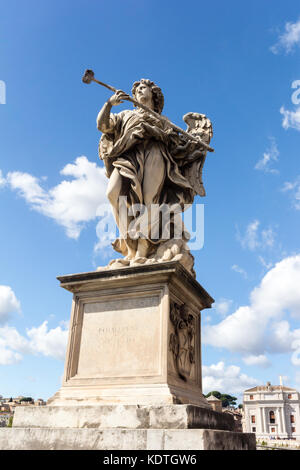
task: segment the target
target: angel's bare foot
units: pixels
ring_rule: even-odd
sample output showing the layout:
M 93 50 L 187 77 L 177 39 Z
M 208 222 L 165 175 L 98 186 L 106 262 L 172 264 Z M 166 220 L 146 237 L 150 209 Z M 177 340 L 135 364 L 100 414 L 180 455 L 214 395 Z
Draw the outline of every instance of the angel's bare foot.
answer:
M 138 248 L 134 259 L 143 258 L 147 258 L 147 257 L 149 250 L 149 244 L 147 240 L 143 239 L 139 239 L 138 242 Z
M 143 257 L 137 257 L 132 260 L 131 259 L 130 265 L 133 266 L 137 265 L 144 264 L 147 262 L 147 258 Z
M 119 258 L 121 259 L 117 259 L 110 261 L 111 262 L 107 265 L 110 267 L 116 267 L 117 265 L 124 266 L 128 266 L 130 263 L 130 261 L 125 258 Z
M 135 258 L 136 254 L 136 252 L 132 249 L 128 248 L 128 253 L 126 257 L 125 256 L 125 260 L 129 260 L 130 261 Z

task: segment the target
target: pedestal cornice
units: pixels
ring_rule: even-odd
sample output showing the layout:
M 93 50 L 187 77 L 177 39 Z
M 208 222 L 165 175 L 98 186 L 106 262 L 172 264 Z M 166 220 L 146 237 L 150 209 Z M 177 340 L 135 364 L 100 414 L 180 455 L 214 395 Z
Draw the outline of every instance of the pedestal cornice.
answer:
M 115 285 L 118 281 L 122 281 L 122 285 L 134 285 L 148 283 L 154 283 L 173 280 L 174 283 L 179 282 L 192 290 L 194 294 L 199 296 L 202 300 L 203 308 L 210 308 L 215 301 L 201 285 L 190 274 L 181 264 L 176 262 L 166 262 L 154 264 L 120 268 L 116 269 L 111 269 L 59 276 L 57 278 L 60 282 L 60 286 L 71 292 L 91 291 L 96 289 L 107 288 L 111 285 Z

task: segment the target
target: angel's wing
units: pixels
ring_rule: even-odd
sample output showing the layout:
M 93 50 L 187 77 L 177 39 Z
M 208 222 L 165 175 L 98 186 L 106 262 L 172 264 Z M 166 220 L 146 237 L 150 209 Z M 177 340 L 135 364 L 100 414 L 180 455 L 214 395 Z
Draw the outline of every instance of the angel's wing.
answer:
M 205 143 L 209 144 L 213 134 L 212 124 L 210 120 L 207 116 L 203 114 L 190 112 L 184 115 L 183 118 L 184 121 L 187 125 L 187 132 L 195 136 L 199 136 Z
M 209 144 L 213 134 L 212 124 L 210 120 L 203 114 L 190 112 L 184 115 L 183 118 L 187 125 L 187 132 L 195 136 L 199 136 L 205 143 Z M 184 174 L 185 178 L 189 181 L 195 192 L 197 194 L 203 197 L 206 195 L 205 189 L 203 183 L 202 176 L 203 168 L 206 157 L 206 151 L 203 151 L 198 157 L 184 167 Z

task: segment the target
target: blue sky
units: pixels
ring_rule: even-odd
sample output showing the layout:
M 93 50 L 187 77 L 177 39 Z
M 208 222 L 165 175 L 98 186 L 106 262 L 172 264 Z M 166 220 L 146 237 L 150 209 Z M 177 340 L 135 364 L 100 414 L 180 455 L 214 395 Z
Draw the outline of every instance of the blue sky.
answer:
M 129 92 L 133 82 L 141 77 L 153 79 L 163 90 L 165 97 L 164 114 L 183 128 L 182 116 L 189 111 L 204 113 L 212 120 L 214 131 L 212 145 L 216 152 L 207 156 L 204 173 L 207 197 L 195 201 L 205 205 L 205 241 L 203 249 L 195 252 L 197 279 L 216 300 L 215 308 L 203 312 L 203 367 L 205 392 L 214 389 L 233 394 L 268 380 L 276 384 L 283 375 L 285 383 L 300 389 L 300 259 L 299 240 L 300 188 L 299 150 L 300 128 L 300 100 L 294 95 L 300 83 L 300 9 L 297 1 L 224 1 L 169 1 L 117 0 L 111 3 L 100 0 L 52 2 L 10 0 L 0 4 L 0 180 L 0 394 L 4 396 L 27 395 L 47 399 L 58 390 L 63 372 L 64 354 L 72 295 L 58 287 L 57 275 L 89 271 L 115 257 L 111 249 L 97 250 L 97 207 L 105 201 L 106 178 L 97 154 L 99 134 L 95 125 L 97 113 L 111 92 L 94 84 L 88 87 L 80 81 L 85 68 L 93 68 L 98 79 Z

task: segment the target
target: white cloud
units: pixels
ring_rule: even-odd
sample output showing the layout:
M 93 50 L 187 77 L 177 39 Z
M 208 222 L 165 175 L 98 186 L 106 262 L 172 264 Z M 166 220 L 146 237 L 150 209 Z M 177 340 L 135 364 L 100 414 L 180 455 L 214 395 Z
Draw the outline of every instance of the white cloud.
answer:
M 238 234 L 238 238 L 243 248 L 247 248 L 251 250 L 255 250 L 259 245 L 258 238 L 258 228 L 260 224 L 259 220 L 254 220 L 254 221 L 248 224 L 244 237 L 239 236 Z
M 5 185 L 6 183 L 6 181 L 4 177 L 3 178 L 3 174 L 1 170 L 0 171 L 0 187 Z
M 269 270 L 273 265 L 273 263 L 272 262 L 268 263 L 263 257 L 259 255 L 258 258 L 260 262 L 263 266 L 265 269 Z
M 1 345 L 1 340 L 0 342 L 0 365 L 10 365 L 15 364 L 21 361 L 23 359 L 22 358 L 21 354 L 20 354 L 8 349 Z
M 284 192 L 292 190 L 296 188 L 298 184 L 298 181 L 297 181 L 293 183 L 289 182 L 285 182 L 283 186 L 282 191 Z
M 268 247 L 271 248 L 274 246 L 275 238 L 275 234 L 273 229 L 269 227 L 270 228 L 262 230 L 261 234 L 261 238 L 260 247 L 264 248 L 263 249 Z
M 237 232 L 237 238 L 241 245 L 244 249 L 248 249 L 252 251 L 259 249 L 272 248 L 274 244 L 275 240 L 275 235 L 274 230 L 270 227 L 266 229 L 259 231 L 260 221 L 255 219 L 253 222 L 249 223 L 246 229 L 244 236 Z
M 16 363 L 21 361 L 23 357 L 22 354 L 31 353 L 30 348 L 27 340 L 19 334 L 17 330 L 13 327 L 5 326 L 0 328 L 0 365 L 8 365 Z
M 293 365 L 298 366 L 300 366 L 300 346 L 297 350 L 296 349 L 292 355 L 291 361 Z
M 96 219 L 97 208 L 102 204 L 107 203 L 106 194 L 107 179 L 104 168 L 97 167 L 96 163 L 91 162 L 84 156 L 76 158 L 75 163 L 66 165 L 60 173 L 64 176 L 74 178 L 70 181 L 64 180 L 56 186 L 48 190 L 43 189 L 39 179 L 27 173 L 15 172 L 11 172 L 7 174 L 6 180 L 12 190 L 16 190 L 23 197 L 30 207 L 44 215 L 53 219 L 65 228 L 67 235 L 71 238 L 77 239 L 86 222 Z
M 267 352 L 273 353 L 295 352 L 300 346 L 300 329 L 291 330 L 286 317 L 287 313 L 296 318 L 300 319 L 300 254 L 284 259 L 276 264 L 263 278 L 259 286 L 253 289 L 250 295 L 250 305 L 241 306 L 232 314 L 216 325 L 206 325 L 204 328 L 203 341 L 213 346 L 225 348 L 231 351 L 242 353 L 245 357 L 262 355 Z
M 292 364 L 296 366 L 300 366 L 300 336 L 299 334 L 299 338 L 293 341 L 292 346 L 295 349 L 292 355 L 291 360 Z
M 270 325 L 270 332 L 269 347 L 274 353 L 278 352 L 280 353 L 285 352 L 289 352 L 297 348 L 300 343 L 300 329 L 296 329 L 291 331 L 289 322 L 285 320 L 275 322 Z
M 31 349 L 27 339 L 22 336 L 16 329 L 15 327 L 11 327 L 6 325 L 0 328 L 0 341 L 3 347 L 7 347 L 15 351 L 26 354 L 30 353 Z
M 68 335 L 68 329 L 64 329 L 60 326 L 54 329 L 48 330 L 48 325 L 46 320 L 43 324 L 38 327 L 27 330 L 27 334 L 30 340 L 29 344 L 31 349 L 35 353 L 40 353 L 46 356 L 52 357 L 56 359 L 63 360 L 65 359 L 65 354 Z
M 226 367 L 224 362 L 220 361 L 219 363 L 208 366 L 204 365 L 202 369 L 203 379 L 203 387 L 204 395 L 214 390 L 220 391 L 221 393 L 238 394 L 242 393 L 247 388 L 255 386 L 258 384 L 258 380 L 242 373 L 240 367 L 232 365 Z
M 12 364 L 21 361 L 24 355 L 32 355 L 41 354 L 48 357 L 52 357 L 59 360 L 64 360 L 68 334 L 68 328 L 63 325 L 52 329 L 48 329 L 47 320 L 42 325 L 27 330 L 27 337 L 21 335 L 15 327 L 3 326 L 5 327 L 0 328 L 0 364 L 5 365 Z
M 20 303 L 12 289 L 8 286 L 0 285 L 0 324 L 5 322 L 8 320 L 12 313 L 19 312 L 21 311 L 21 307 Z
M 10 185 L 13 190 L 19 190 L 19 194 L 29 203 L 35 208 L 41 207 L 46 204 L 48 199 L 47 192 L 42 189 L 37 178 L 27 173 L 15 172 L 9 172 L 7 175 L 7 181 Z
M 296 130 L 300 131 L 300 107 L 296 108 L 295 109 L 294 111 L 286 110 L 283 105 L 280 109 L 280 113 L 283 115 L 282 126 L 285 129 L 292 128 Z
M 275 45 L 270 48 L 273 53 L 276 54 L 283 50 L 287 53 L 292 52 L 295 46 L 300 45 L 300 18 L 296 23 L 288 22 L 285 25 L 285 32 L 280 36 L 278 41 Z
M 228 299 L 222 298 L 219 301 L 214 304 L 214 308 L 215 308 L 217 312 L 224 316 L 225 315 L 227 314 L 231 306 L 233 301 Z
M 271 145 L 263 155 L 262 159 L 259 160 L 255 166 L 255 170 L 260 170 L 266 173 L 271 173 L 275 174 L 279 171 L 273 168 L 272 169 L 272 164 L 278 160 L 279 153 L 276 142 L 274 138 L 271 138 L 270 141 L 271 141 Z
M 282 192 L 286 192 L 290 191 L 291 197 L 292 195 L 293 206 L 296 210 L 300 210 L 300 177 L 298 177 L 293 183 L 291 182 L 285 182 L 283 188 L 282 187 Z
M 265 368 L 270 366 L 271 364 L 267 357 L 265 355 L 261 354 L 261 355 L 254 356 L 256 355 L 250 355 L 243 358 L 244 363 L 250 366 L 257 366 Z
M 236 272 L 240 274 L 241 274 L 246 280 L 248 276 L 246 271 L 242 268 L 235 264 L 235 265 L 232 266 L 231 269 Z

